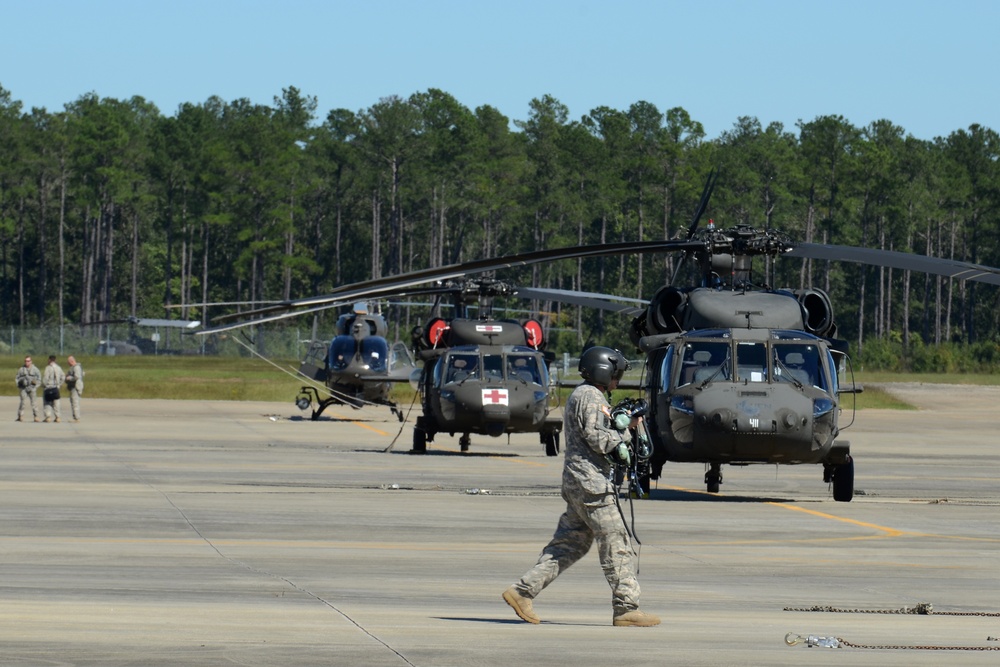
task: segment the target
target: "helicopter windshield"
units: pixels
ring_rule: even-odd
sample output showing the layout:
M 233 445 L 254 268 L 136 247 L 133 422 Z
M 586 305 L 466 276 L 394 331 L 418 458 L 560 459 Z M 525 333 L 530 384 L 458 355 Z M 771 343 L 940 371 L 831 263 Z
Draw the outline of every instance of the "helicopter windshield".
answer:
M 448 358 L 444 380 L 445 383 L 457 382 L 461 382 L 471 377 L 476 377 L 478 373 L 479 358 L 478 354 L 468 353 L 453 353 Z
M 737 362 L 737 379 L 742 381 L 755 382 L 766 382 L 768 375 L 766 345 L 762 343 L 740 342 L 736 346 Z
M 355 352 L 355 340 L 350 336 L 336 336 L 331 343 L 329 357 L 329 367 L 334 370 L 342 370 L 346 368 L 350 362 Z
M 528 355 L 523 355 L 509 354 L 507 357 L 507 378 L 514 380 L 520 380 L 527 383 L 542 384 L 541 376 L 539 371 L 537 362 L 535 357 Z
M 368 337 L 361 340 L 362 361 L 367 365 L 370 370 L 382 371 L 387 370 L 388 360 L 388 346 L 386 340 L 380 337 Z
M 678 386 L 682 386 L 695 382 L 702 382 L 712 379 L 729 380 L 732 376 L 730 345 L 729 341 L 690 341 L 683 346 L 681 361 L 681 370 Z
M 489 381 L 502 381 L 504 377 L 503 370 L 504 366 L 503 361 L 503 355 L 497 354 L 495 355 L 484 355 L 483 360 L 484 378 Z
M 820 362 L 819 351 L 815 345 L 802 343 L 776 343 L 773 348 L 774 356 L 774 369 L 775 381 L 798 382 L 806 386 L 814 386 L 827 391 L 829 387 L 824 370 Z

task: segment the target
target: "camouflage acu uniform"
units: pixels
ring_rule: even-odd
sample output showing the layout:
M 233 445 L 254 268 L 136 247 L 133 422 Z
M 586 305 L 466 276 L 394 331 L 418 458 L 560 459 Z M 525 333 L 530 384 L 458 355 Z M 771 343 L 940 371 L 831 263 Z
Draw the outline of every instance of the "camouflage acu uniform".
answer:
M 65 378 L 69 395 L 72 417 L 75 421 L 79 420 L 81 415 L 80 400 L 84 386 L 84 372 L 80 363 L 76 362 L 74 358 L 70 356 L 69 361 L 71 362 Z
M 36 397 L 37 387 L 42 383 L 42 377 L 40 372 L 36 366 L 32 364 L 31 366 L 25 365 L 18 370 L 15 380 L 19 389 L 20 397 L 20 401 L 17 416 L 17 421 L 21 421 L 24 417 L 27 407 L 30 406 L 33 418 L 37 421 L 39 417 Z
M 636 556 L 623 519 L 615 503 L 615 490 L 611 482 L 612 465 L 604 456 L 622 442 L 623 436 L 610 426 L 610 407 L 602 391 L 593 385 L 585 384 L 576 388 L 567 401 L 564 413 L 564 429 L 566 440 L 565 461 L 562 482 L 562 496 L 567 503 L 567 507 L 550 542 L 543 550 L 536 565 L 513 586 L 525 598 L 534 598 L 564 570 L 585 555 L 596 539 L 602 569 L 612 590 L 612 600 L 615 616 L 637 609 L 640 591 L 636 576 Z
M 42 379 L 43 385 L 45 389 L 59 388 L 65 380 L 65 374 L 61 368 L 54 360 L 50 360 L 43 374 Z M 54 416 L 54 421 L 59 422 L 61 415 L 60 399 L 50 400 L 45 399 L 43 394 L 43 401 L 44 421 L 49 422 Z

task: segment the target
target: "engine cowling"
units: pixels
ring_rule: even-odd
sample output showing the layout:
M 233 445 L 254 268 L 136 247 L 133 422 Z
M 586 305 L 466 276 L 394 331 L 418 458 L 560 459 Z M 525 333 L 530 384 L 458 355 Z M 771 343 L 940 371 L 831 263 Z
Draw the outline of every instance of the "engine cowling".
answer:
M 656 334 L 675 333 L 683 330 L 683 312 L 688 300 L 687 293 L 673 286 L 664 286 L 657 291 L 647 308 L 645 328 L 650 335 Z
M 793 293 L 804 311 L 803 317 L 805 330 L 821 337 L 834 337 L 836 333 L 836 326 L 834 322 L 834 314 L 832 304 L 828 295 L 822 290 L 815 288 L 794 290 Z

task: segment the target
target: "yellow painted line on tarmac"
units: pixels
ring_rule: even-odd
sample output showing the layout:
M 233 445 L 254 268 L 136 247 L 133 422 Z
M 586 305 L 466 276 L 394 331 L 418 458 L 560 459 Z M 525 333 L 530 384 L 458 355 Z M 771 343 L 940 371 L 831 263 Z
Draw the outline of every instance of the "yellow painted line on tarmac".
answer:
M 386 436 L 390 435 L 389 433 L 373 427 L 361 422 L 356 421 L 352 421 L 349 423 L 356 425 L 374 432 L 379 435 Z
M 340 421 L 346 421 L 347 423 L 361 427 L 371 431 L 379 435 L 386 436 L 391 434 L 356 420 L 352 420 L 348 417 L 341 414 L 334 413 L 330 415 L 335 417 Z
M 809 538 L 802 540 L 793 540 L 793 542 L 852 541 L 898 537 L 902 536 L 990 543 L 999 542 L 1000 538 L 953 535 L 949 535 L 901 530 L 868 522 L 843 517 L 786 503 L 767 501 L 766 504 L 788 510 L 801 512 L 825 519 L 832 520 L 878 531 L 881 535 L 867 536 L 817 538 Z M 668 486 L 667 488 L 678 491 L 714 496 L 715 494 L 703 491 L 674 486 Z M 762 544 L 771 540 L 752 540 L 729 543 L 733 544 Z
M 769 505 L 795 511 L 801 512 L 822 518 L 838 521 L 876 530 L 885 533 L 885 537 L 897 537 L 903 535 L 917 535 L 917 533 L 911 533 L 875 524 L 838 516 L 789 504 L 774 502 L 768 502 Z

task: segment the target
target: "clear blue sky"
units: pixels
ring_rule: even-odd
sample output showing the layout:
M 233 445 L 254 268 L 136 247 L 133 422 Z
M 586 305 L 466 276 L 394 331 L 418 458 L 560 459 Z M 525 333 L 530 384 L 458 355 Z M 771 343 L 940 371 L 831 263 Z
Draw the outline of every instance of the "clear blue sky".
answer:
M 173 115 L 181 102 L 201 103 L 213 95 L 268 105 L 290 85 L 317 99 L 320 118 L 333 108 L 364 109 L 393 94 L 402 97 L 437 87 L 471 109 L 488 103 L 512 119 L 526 119 L 530 100 L 549 94 L 567 106 L 574 120 L 600 105 L 625 110 L 634 102 L 647 100 L 662 110 L 683 106 L 713 139 L 743 116 L 755 116 L 765 125 L 776 120 L 795 132 L 795 122 L 838 113 L 858 127 L 885 117 L 918 138 L 931 139 L 977 123 L 1000 131 L 1000 1 L 992 0 L 659 0 L 493 0 L 328 1 L 287 0 L 0 0 L 0 85 L 28 110 L 35 105 L 55 111 L 86 93 L 124 99 L 137 94 L 156 104 L 164 115 Z

